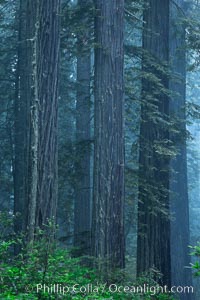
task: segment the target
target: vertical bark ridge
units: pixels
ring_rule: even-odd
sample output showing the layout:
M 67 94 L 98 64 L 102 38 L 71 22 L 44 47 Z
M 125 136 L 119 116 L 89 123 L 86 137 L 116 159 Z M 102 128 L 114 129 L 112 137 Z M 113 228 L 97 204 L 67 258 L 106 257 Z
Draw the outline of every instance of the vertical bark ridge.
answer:
M 100 259 L 105 260 L 107 264 L 106 268 L 110 269 L 118 267 L 124 267 L 124 223 L 123 219 L 124 207 L 124 128 L 123 95 L 124 91 L 123 64 L 123 55 L 124 5 L 124 0 L 110 0 L 108 1 L 96 0 L 96 9 L 97 13 L 95 25 L 96 39 L 97 48 L 95 50 L 95 143 L 94 166 L 94 193 L 93 216 L 93 254 Z
M 143 47 L 144 51 L 143 60 L 143 68 L 144 76 L 142 82 L 141 124 L 140 129 L 139 171 L 139 193 L 138 216 L 138 244 L 137 257 L 138 261 L 137 268 L 138 275 L 151 269 L 160 271 L 164 277 L 160 281 L 170 286 L 170 236 L 169 201 L 169 167 L 170 157 L 166 152 L 169 145 L 169 129 L 167 124 L 169 121 L 169 101 L 167 91 L 169 84 L 166 72 L 167 68 L 166 66 L 169 61 L 169 0 L 149 0 L 149 5 L 144 12 L 144 20 Z

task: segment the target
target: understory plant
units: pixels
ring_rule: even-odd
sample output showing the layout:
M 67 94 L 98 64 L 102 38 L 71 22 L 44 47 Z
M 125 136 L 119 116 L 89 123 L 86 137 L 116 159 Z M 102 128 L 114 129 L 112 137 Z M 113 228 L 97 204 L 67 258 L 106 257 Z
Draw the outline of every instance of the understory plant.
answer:
M 200 242 L 198 242 L 197 245 L 193 246 L 190 246 L 191 250 L 192 248 L 191 256 L 194 256 L 196 259 L 195 263 L 192 263 L 191 265 L 194 272 L 195 273 L 193 273 L 195 277 L 199 277 L 200 275 Z
M 160 300 L 173 299 L 166 294 L 160 294 L 154 295 L 148 291 L 144 295 L 137 293 L 133 293 L 133 283 L 127 283 L 124 277 L 119 272 L 121 283 L 119 280 L 115 282 L 111 283 L 101 281 L 97 271 L 91 267 L 92 263 L 86 264 L 82 262 L 87 260 L 85 259 L 74 257 L 70 251 L 60 246 L 55 240 L 50 233 L 53 232 L 53 223 L 49 222 L 48 226 L 38 230 L 35 234 L 35 241 L 27 244 L 25 235 L 15 236 L 12 230 L 12 216 L 8 215 L 4 213 L 0 213 L 0 223 L 2 227 L 0 235 L 0 299 L 14 299 L 19 300 L 28 299 L 32 300 L 39 299 L 67 299 L 71 300 L 88 299 L 92 300 L 99 299 L 130 299 L 141 300 L 156 299 Z M 147 278 L 143 278 L 141 282 L 135 283 L 135 286 L 147 282 Z M 14 249 L 20 249 L 18 254 L 14 255 Z

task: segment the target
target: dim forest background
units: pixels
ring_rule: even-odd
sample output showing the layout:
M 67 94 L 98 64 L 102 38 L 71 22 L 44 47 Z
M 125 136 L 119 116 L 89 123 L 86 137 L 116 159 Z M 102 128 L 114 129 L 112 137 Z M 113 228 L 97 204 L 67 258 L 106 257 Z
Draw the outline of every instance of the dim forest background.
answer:
M 174 299 L 187 300 L 200 299 L 199 280 L 200 266 L 200 106 L 200 4 L 198 0 L 14 0 L 0 0 L 0 221 L 0 299 Z M 113 292 L 109 290 L 109 282 L 123 286 L 156 286 L 179 287 L 176 293 L 141 293 Z M 74 286 L 92 284 L 100 287 L 100 291 L 70 292 L 65 295 L 43 289 L 37 290 L 37 284 L 50 286 L 56 284 Z M 181 287 L 194 286 L 194 293 L 185 293 Z M 106 281 L 107 289 L 103 291 L 102 286 Z

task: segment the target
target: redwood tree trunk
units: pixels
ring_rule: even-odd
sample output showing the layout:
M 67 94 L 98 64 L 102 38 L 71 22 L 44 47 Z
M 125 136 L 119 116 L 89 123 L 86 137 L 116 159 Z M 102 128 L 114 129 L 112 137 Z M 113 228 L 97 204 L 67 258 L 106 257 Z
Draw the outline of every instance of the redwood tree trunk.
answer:
M 90 91 L 91 69 L 91 52 L 89 43 L 91 32 L 88 11 L 91 2 L 87 0 L 80 0 L 79 4 L 82 14 L 80 20 L 82 31 L 80 31 L 78 35 L 77 48 L 78 53 L 77 58 L 77 91 L 76 114 L 76 158 L 77 162 L 76 167 L 76 176 L 77 180 L 75 201 L 74 218 L 74 245 L 80 248 L 80 254 L 89 254 L 90 250 L 91 212 L 91 194 L 90 171 L 90 162 L 91 158 L 90 151 L 91 144 L 90 143 L 90 131 L 91 121 L 90 106 L 91 108 L 90 99 Z
M 28 140 L 29 117 L 30 98 L 28 96 L 29 87 L 28 80 L 30 72 L 28 62 L 27 50 L 28 46 L 27 37 L 27 21 L 26 16 L 27 8 L 25 0 L 21 0 L 20 3 L 19 12 L 18 47 L 18 58 L 16 72 L 15 97 L 15 146 L 14 175 L 14 214 L 19 216 L 15 220 L 15 232 L 18 233 L 25 229 L 26 212 L 27 197 L 28 183 L 27 185 L 28 173 L 28 167 L 27 169 L 28 161 Z
M 169 209 L 169 172 L 170 156 L 168 155 L 169 137 L 168 125 L 167 124 L 169 113 L 169 100 L 166 91 L 168 87 L 168 79 L 165 73 L 165 65 L 169 59 L 169 0 L 149 0 L 149 6 L 144 12 L 144 21 L 143 46 L 144 50 L 143 65 L 144 77 L 142 81 L 142 95 L 141 116 L 140 137 L 139 166 L 139 193 L 138 216 L 138 231 L 137 270 L 139 275 L 143 272 L 157 268 L 163 275 L 161 282 L 170 285 L 170 232 Z
M 186 100 L 186 48 L 184 18 L 183 12 L 172 3 L 171 6 L 171 20 L 172 20 L 170 28 L 170 59 L 174 78 L 170 82 L 170 88 L 174 93 L 170 102 L 170 114 L 174 121 L 178 133 L 171 134 L 171 139 L 173 142 L 177 152 L 176 157 L 171 162 L 170 186 L 171 196 L 170 202 L 171 206 L 172 221 L 171 224 L 171 254 L 172 276 L 172 284 L 176 286 L 190 286 L 192 281 L 190 268 L 184 268 L 190 265 L 189 251 L 188 247 L 189 243 L 189 211 L 188 194 L 187 171 L 186 135 L 186 114 L 185 110 Z M 181 294 L 179 299 L 190 299 L 190 294 Z M 184 0 L 178 0 L 177 3 L 182 9 L 184 11 Z
M 33 68 L 32 64 L 34 27 L 35 23 L 35 14 L 36 10 L 35 6 L 36 2 L 21 0 L 20 2 L 19 13 L 18 58 L 16 71 L 15 114 L 15 153 L 14 176 L 14 213 L 20 216 L 15 219 L 15 232 L 18 233 L 27 229 L 28 208 L 29 204 L 30 186 L 30 118 L 32 91 L 32 74 Z
M 32 42 L 32 90 L 30 118 L 31 122 L 31 134 L 29 158 L 29 205 L 27 225 L 28 227 L 29 239 L 32 240 L 34 232 L 36 226 L 41 226 L 49 221 L 48 220 L 56 217 L 57 191 L 57 126 L 58 92 L 58 75 L 59 53 L 59 12 L 60 0 L 41 0 L 35 2 L 34 12 L 26 15 L 34 22 L 29 25 L 33 31 Z M 30 8 L 32 1 L 29 1 Z
M 123 48 L 124 14 L 124 0 L 110 0 L 106 1 L 100 0 L 96 0 L 96 9 L 95 32 L 96 39 L 95 60 L 95 126 L 94 130 L 95 142 L 94 165 L 94 186 L 92 240 L 93 255 L 105 261 L 106 270 L 109 270 L 118 267 L 124 267 L 124 222 L 123 218 L 124 208 L 124 115 L 123 111 L 124 101 L 123 63 L 124 59 Z

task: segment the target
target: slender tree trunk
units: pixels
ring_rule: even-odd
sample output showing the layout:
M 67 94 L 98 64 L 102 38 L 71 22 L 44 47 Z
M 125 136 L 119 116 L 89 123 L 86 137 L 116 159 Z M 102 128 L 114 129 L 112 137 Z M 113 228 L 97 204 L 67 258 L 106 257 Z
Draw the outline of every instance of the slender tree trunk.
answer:
M 27 1 L 21 0 L 19 10 L 19 24 L 18 47 L 18 59 L 16 73 L 15 98 L 15 147 L 14 176 L 14 212 L 17 216 L 15 220 L 15 232 L 18 233 L 25 230 L 26 228 L 28 197 L 28 168 L 29 150 L 30 112 L 30 87 L 31 85 L 30 80 L 32 67 L 30 57 L 31 53 L 29 52 L 31 44 L 28 38 L 30 31 L 28 33 L 27 14 Z
M 77 167 L 76 165 L 77 180 L 74 218 L 74 245 L 80 248 L 81 254 L 89 254 L 90 248 L 91 213 L 90 190 L 90 162 L 91 158 L 90 153 L 90 125 L 91 121 L 90 106 L 90 91 L 91 69 L 91 52 L 89 42 L 91 32 L 88 11 L 88 0 L 80 0 L 79 4 L 82 14 L 80 21 L 82 30 L 78 35 L 78 45 L 77 49 L 78 53 L 77 58 L 77 91 L 76 114 L 76 137 Z
M 144 77 L 142 83 L 142 96 L 141 115 L 140 138 L 139 165 L 139 193 L 138 216 L 138 230 L 137 269 L 138 275 L 151 269 L 157 269 L 163 274 L 162 283 L 170 285 L 170 276 L 171 272 L 170 263 L 170 232 L 169 209 L 169 170 L 170 158 L 167 152 L 169 141 L 169 133 L 167 124 L 169 113 L 169 102 L 166 90 L 168 87 L 168 79 L 165 73 L 166 65 L 169 58 L 169 0 L 149 0 L 149 6 L 144 12 L 144 20 L 143 47 L 144 51 L 143 64 Z
M 96 0 L 96 14 L 95 31 L 97 48 L 95 50 L 95 126 L 94 130 L 95 140 L 94 167 L 94 186 L 92 240 L 93 255 L 100 259 L 105 260 L 106 269 L 110 270 L 117 267 L 124 267 L 124 222 L 123 218 L 124 208 L 124 117 L 123 108 L 124 104 L 123 95 L 124 91 L 123 74 L 123 41 L 124 19 L 124 0 L 110 0 L 106 1 L 100 0 Z
M 16 72 L 15 95 L 15 150 L 14 173 L 14 215 L 20 215 L 15 221 L 15 232 L 17 233 L 21 231 L 23 227 L 23 223 L 24 215 L 23 217 L 25 197 L 24 192 L 25 187 L 24 180 L 25 176 L 24 175 L 24 145 L 26 145 L 24 134 L 24 126 L 22 126 L 22 121 L 26 115 L 26 111 L 23 110 L 25 102 L 23 99 L 23 92 L 26 92 L 23 88 L 20 94 L 20 90 L 22 87 L 20 83 L 20 78 L 23 78 L 24 73 L 23 65 L 23 61 L 25 64 L 25 44 L 26 36 L 25 27 L 26 29 L 25 22 L 26 18 L 24 15 L 26 11 L 24 7 L 25 1 L 21 0 L 19 10 L 19 23 L 18 44 L 19 42 L 18 51 L 18 59 Z M 24 55 L 24 61 L 21 59 Z M 22 84 L 25 82 L 23 79 Z
M 38 0 L 34 4 L 30 1 L 27 2 L 27 21 L 28 35 L 28 39 L 31 43 L 30 44 L 28 55 L 28 60 L 31 67 L 31 76 L 29 90 L 31 99 L 30 108 L 30 136 L 29 159 L 28 163 L 29 171 L 29 182 L 28 207 L 27 220 L 28 238 L 29 242 L 34 240 L 34 235 L 36 224 L 36 210 L 37 194 L 38 172 L 38 136 L 39 132 L 38 121 L 38 106 L 39 102 L 38 95 L 37 69 L 37 53 L 38 33 L 39 25 L 38 21 L 39 13 L 38 4 Z
M 172 284 L 176 286 L 184 286 L 191 285 L 191 273 L 189 268 L 184 268 L 190 264 L 189 251 L 188 247 L 189 243 L 189 210 L 188 195 L 187 172 L 186 136 L 186 115 L 185 111 L 186 87 L 186 53 L 185 30 L 183 23 L 184 16 L 182 10 L 184 11 L 184 0 L 176 1 L 180 8 L 179 10 L 174 4 L 171 4 L 171 20 L 172 20 L 170 28 L 170 56 L 172 69 L 174 78 L 170 81 L 170 88 L 174 93 L 172 100 L 170 102 L 170 113 L 175 123 L 177 132 L 170 136 L 176 149 L 177 155 L 171 162 L 171 174 L 170 181 L 172 222 L 171 223 L 171 248 Z M 190 295 L 186 294 L 181 294 L 179 299 L 190 299 Z

